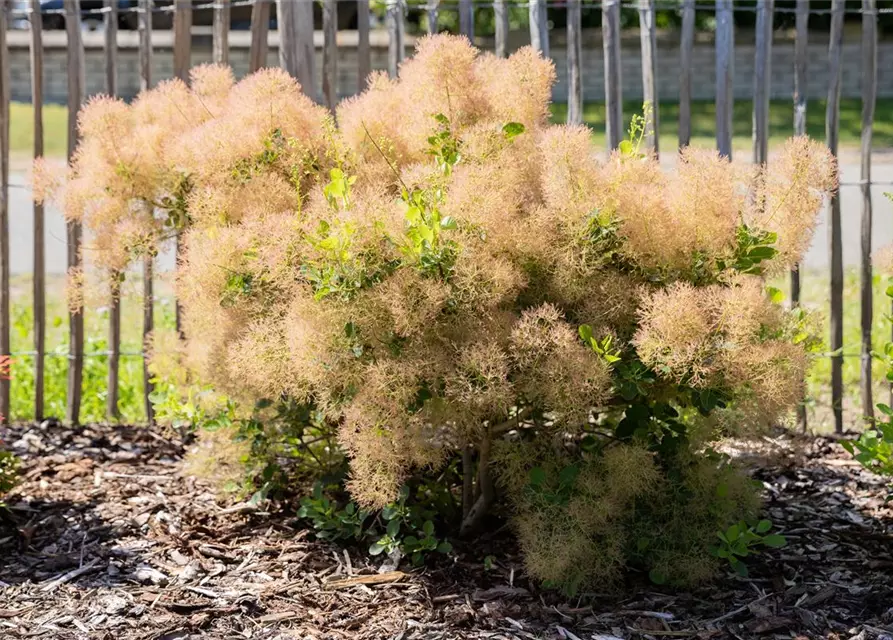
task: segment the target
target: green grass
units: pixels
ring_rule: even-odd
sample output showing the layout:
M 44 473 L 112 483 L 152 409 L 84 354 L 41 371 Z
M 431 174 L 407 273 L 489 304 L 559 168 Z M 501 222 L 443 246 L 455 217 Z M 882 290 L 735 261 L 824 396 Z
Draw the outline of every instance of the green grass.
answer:
M 33 108 L 31 104 L 12 102 L 10 108 L 10 146 L 11 156 L 30 157 L 33 153 L 34 126 L 33 119 Z M 44 143 L 44 154 L 49 157 L 64 157 L 67 152 L 67 107 L 62 105 L 46 104 L 43 109 Z
M 47 352 L 45 401 L 47 416 L 65 416 L 67 369 L 67 316 L 61 279 L 49 283 L 47 297 Z M 844 419 L 846 428 L 860 430 L 863 426 L 859 386 L 860 376 L 860 310 L 858 273 L 855 269 L 845 272 L 844 307 Z M 830 408 L 830 358 L 824 355 L 816 360 L 807 381 L 809 428 L 817 432 L 833 431 L 833 418 Z M 82 411 L 82 422 L 106 421 L 107 376 L 108 357 L 101 355 L 85 358 Z M 120 368 L 120 409 L 123 422 L 144 421 L 142 364 L 140 356 L 122 356 Z M 12 283 L 13 305 L 12 352 L 18 354 L 33 351 L 31 289 L 30 279 L 18 278 Z M 33 419 L 34 385 L 33 355 L 16 355 L 12 367 L 11 415 L 14 420 Z M 134 354 L 141 352 L 142 299 L 138 293 L 124 294 L 122 305 L 122 352 Z M 829 278 L 827 269 L 802 273 L 802 304 L 828 318 Z M 885 295 L 886 283 L 876 276 L 874 282 L 873 349 L 880 351 L 891 335 L 889 298 Z M 85 318 L 85 353 L 107 352 L 108 308 L 88 308 Z M 888 402 L 889 394 L 884 364 L 875 360 L 873 366 L 874 402 Z M 156 301 L 156 326 L 170 328 L 174 325 L 172 298 L 164 292 Z M 789 292 L 789 280 L 785 277 L 775 279 L 771 284 L 785 292 Z M 827 322 L 824 328 L 827 343 Z
M 67 109 L 64 105 L 44 105 L 44 123 L 45 155 L 52 157 L 64 157 L 67 149 Z M 29 157 L 33 151 L 33 110 L 31 104 L 11 103 L 11 153 L 21 158 Z M 713 146 L 715 142 L 715 108 L 713 102 L 695 102 L 692 106 L 692 143 L 701 146 Z M 861 101 L 857 99 L 843 99 L 841 104 L 840 127 L 840 144 L 846 147 L 858 147 L 861 133 Z M 791 101 L 772 101 L 770 108 L 770 144 L 778 144 L 792 134 L 793 111 Z M 734 108 L 733 127 L 733 147 L 738 151 L 751 149 L 752 102 L 737 101 Z M 893 99 L 878 99 L 874 130 L 874 147 L 879 148 L 893 148 Z M 674 148 L 678 139 L 678 103 L 664 103 L 659 108 L 660 123 L 659 130 L 664 150 Z M 605 112 L 604 103 L 587 103 L 584 108 L 584 120 L 594 131 L 594 141 L 600 146 L 604 145 Z M 825 101 L 811 101 L 807 109 L 807 128 L 809 135 L 819 139 L 824 139 Z M 553 122 L 564 122 L 566 118 L 567 104 L 557 103 L 552 105 Z M 641 110 L 641 103 L 629 101 L 624 106 L 625 119 Z
M 859 274 L 855 268 L 845 271 L 844 290 L 844 336 L 843 347 L 844 425 L 846 429 L 860 430 L 864 427 L 860 391 L 861 312 Z M 807 394 L 808 420 L 810 429 L 817 432 L 831 432 L 834 427 L 831 405 L 831 359 L 826 354 L 816 359 L 807 381 Z M 830 283 L 828 270 L 813 270 L 802 273 L 801 301 L 804 306 L 822 313 L 826 348 L 829 339 L 828 328 Z M 890 300 L 885 294 L 886 282 L 876 275 L 873 282 L 873 301 L 872 345 L 874 351 L 882 351 L 885 343 L 891 340 L 891 325 L 888 317 L 891 311 Z M 886 369 L 881 361 L 875 360 L 872 364 L 874 403 L 889 402 L 889 386 L 885 381 Z M 779 278 L 772 284 L 788 294 L 790 289 L 788 278 Z
M 33 337 L 33 311 L 30 278 L 20 278 L 12 282 L 12 321 L 11 344 L 14 356 L 11 371 L 11 419 L 23 421 L 34 419 L 34 376 Z M 67 311 L 61 279 L 54 279 L 47 287 L 47 320 L 45 374 L 45 416 L 65 416 L 67 384 L 68 354 Z M 105 307 L 86 309 L 85 318 L 85 351 L 81 416 L 81 422 L 102 422 L 106 420 L 108 360 L 108 334 L 109 310 Z M 123 423 L 144 421 L 142 358 L 138 356 L 122 355 L 119 368 L 119 407 Z M 122 296 L 121 354 L 139 354 L 142 343 L 142 318 L 141 297 L 135 293 Z M 165 296 L 156 299 L 155 318 L 157 327 L 174 327 L 172 298 Z
M 711 102 L 694 102 L 692 106 L 692 145 L 710 147 L 715 145 L 715 105 Z M 840 146 L 855 148 L 859 146 L 861 133 L 861 99 L 843 99 L 841 103 L 840 124 Z M 781 100 L 770 103 L 769 133 L 771 146 L 780 143 L 793 134 L 793 109 L 791 101 Z M 735 101 L 733 117 L 733 150 L 744 151 L 752 148 L 752 101 Z M 893 99 L 879 99 L 876 106 L 873 144 L 875 148 L 893 148 Z M 659 109 L 659 133 L 661 147 L 665 150 L 675 148 L 678 142 L 679 103 L 662 103 Z M 594 130 L 593 139 L 598 146 L 605 146 L 605 107 L 603 103 L 589 103 L 584 106 L 584 122 Z M 807 132 L 812 138 L 825 139 L 825 100 L 808 102 L 807 111 Z M 552 118 L 554 122 L 565 122 L 568 105 L 557 103 L 552 105 Z M 641 103 L 626 101 L 624 107 L 625 127 L 628 127 L 630 115 L 641 112 Z

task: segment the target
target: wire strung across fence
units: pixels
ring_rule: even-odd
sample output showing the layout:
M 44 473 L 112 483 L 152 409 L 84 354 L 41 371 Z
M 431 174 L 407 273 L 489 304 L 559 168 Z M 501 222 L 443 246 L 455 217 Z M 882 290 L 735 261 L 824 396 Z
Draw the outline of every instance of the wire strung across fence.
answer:
M 510 8 L 529 10 L 531 43 L 548 56 L 550 35 L 546 20 L 546 9 L 567 9 L 568 122 L 582 121 L 581 9 L 601 9 L 608 141 L 611 147 L 618 145 L 622 114 L 620 47 L 620 9 L 636 9 L 640 20 L 642 54 L 644 95 L 657 96 L 654 39 L 656 11 L 672 10 L 681 15 L 679 148 L 690 142 L 692 58 L 696 12 L 712 12 L 716 17 L 716 101 L 717 149 L 731 157 L 731 133 L 734 36 L 733 16 L 737 13 L 754 13 L 758 24 L 755 51 L 753 161 L 766 161 L 773 14 L 793 14 L 797 19 L 795 50 L 796 81 L 792 91 L 795 133 L 805 132 L 807 43 L 809 16 L 831 16 L 828 44 L 829 83 L 826 116 L 827 143 L 837 154 L 843 17 L 857 14 L 862 16 L 862 172 L 859 180 L 841 183 L 862 188 L 861 278 L 862 314 L 861 382 L 863 415 L 872 416 L 871 345 L 871 186 L 893 186 L 893 181 L 871 180 L 871 142 L 877 87 L 877 20 L 880 15 L 893 14 L 893 7 L 878 7 L 876 0 L 862 0 L 860 7 L 847 6 L 845 0 L 832 0 L 829 8 L 811 6 L 808 0 L 777 7 L 774 0 L 759 0 L 745 7 L 730 0 L 531 0 L 526 2 L 455 0 L 415 2 L 404 0 L 323 0 L 323 47 L 324 105 L 335 108 L 337 71 L 337 6 L 353 5 L 357 8 L 358 91 L 362 90 L 371 71 L 370 14 L 374 9 L 385 9 L 390 75 L 398 75 L 405 48 L 405 19 L 408 11 L 426 12 L 429 31 L 436 31 L 440 12 L 458 12 L 461 33 L 474 38 L 474 12 L 492 10 L 495 18 L 495 52 L 506 55 Z M 205 2 L 137 0 L 124 8 L 115 0 L 105 0 L 101 8 L 81 9 L 80 0 L 64 0 L 62 9 L 42 9 L 38 0 L 31 0 L 24 10 L 10 13 L 8 0 L 0 0 L 0 163 L 0 355 L 9 354 L 9 187 L 9 161 L 9 54 L 5 33 L 10 15 L 24 17 L 32 23 L 31 66 L 35 123 L 35 157 L 42 155 L 42 23 L 36 15 L 63 15 L 68 39 L 69 125 L 69 154 L 77 143 L 76 116 L 85 96 L 84 48 L 80 35 L 83 18 L 101 16 L 105 22 L 106 93 L 117 95 L 117 20 L 123 13 L 138 15 L 140 80 L 143 88 L 152 86 L 152 15 L 173 13 L 175 76 L 188 80 L 194 12 L 213 11 L 213 61 L 227 63 L 231 9 L 251 6 L 250 72 L 266 64 L 271 6 L 276 1 L 280 64 L 305 87 L 315 87 L 312 1 L 316 0 L 242 0 Z M 45 357 L 69 357 L 68 420 L 79 422 L 81 368 L 85 357 L 109 358 L 108 412 L 113 417 L 117 410 L 117 362 L 120 357 L 144 357 L 144 352 L 120 352 L 120 308 L 112 291 L 109 351 L 83 353 L 83 317 L 71 314 L 68 355 L 45 352 L 43 209 L 35 204 L 34 288 L 35 350 L 17 354 L 35 357 L 35 418 L 43 418 L 43 362 Z M 858 355 L 843 352 L 843 276 L 839 194 L 832 199 L 830 232 L 831 264 L 831 335 L 832 405 L 836 431 L 843 430 L 842 358 Z M 154 326 L 153 260 L 144 261 L 144 339 Z M 69 267 L 79 268 L 82 262 L 79 225 L 68 223 Z M 9 380 L 0 380 L 0 414 L 9 416 Z M 799 304 L 800 275 L 793 271 L 791 296 L 793 304 Z M 150 376 L 145 376 L 146 415 L 152 419 Z M 647 142 L 656 154 L 659 147 L 657 126 Z M 657 122 L 659 101 L 654 100 L 654 117 Z M 805 428 L 805 409 L 798 416 Z
M 438 0 L 434 2 L 414 2 L 410 0 L 369 0 L 372 7 L 385 8 L 391 4 L 400 3 L 408 10 L 428 11 L 435 10 L 458 11 L 466 0 Z M 503 3 L 493 2 L 473 1 L 469 3 L 472 9 L 493 9 L 501 5 L 512 8 L 528 8 L 532 6 L 542 6 L 553 9 L 565 9 L 575 0 L 548 0 L 544 2 L 507 0 Z M 893 7 L 884 7 L 871 9 L 846 7 L 840 10 L 831 8 L 822 9 L 810 7 L 809 15 L 832 15 L 839 12 L 848 15 L 893 15 Z M 266 4 L 276 4 L 277 0 L 234 0 L 230 3 L 218 2 L 201 2 L 192 4 L 191 8 L 193 12 Z M 106 6 L 80 10 L 82 16 L 101 16 L 115 11 L 118 15 L 145 12 L 145 8 L 138 5 L 114 8 Z M 584 9 L 601 8 L 607 5 L 618 4 L 623 9 L 640 9 L 640 2 L 633 0 L 579 0 L 578 5 Z M 655 10 L 682 12 L 685 0 L 655 0 L 653 6 Z M 151 13 L 174 13 L 177 6 L 173 3 L 156 5 L 152 0 Z M 757 5 L 733 5 L 732 12 L 757 14 L 760 10 Z M 691 6 L 697 11 L 712 12 L 716 9 L 715 3 L 697 2 Z M 773 13 L 795 15 L 799 10 L 795 7 L 775 7 Z M 11 11 L 12 16 L 28 17 L 35 10 L 30 7 Z M 48 8 L 37 11 L 45 15 L 65 15 L 65 9 Z M 331 0 L 338 4 L 356 4 L 357 0 Z M 319 0 L 288 0 L 292 2 L 314 3 Z

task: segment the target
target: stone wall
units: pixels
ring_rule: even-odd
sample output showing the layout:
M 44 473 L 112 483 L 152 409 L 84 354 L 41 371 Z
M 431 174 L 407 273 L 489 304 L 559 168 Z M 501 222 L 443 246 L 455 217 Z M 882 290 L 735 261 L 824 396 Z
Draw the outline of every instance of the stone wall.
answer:
M 67 53 L 64 32 L 45 32 L 45 101 L 65 103 L 67 90 L 66 61 Z M 28 102 L 31 97 L 28 32 L 12 31 L 9 35 L 12 100 Z M 584 37 L 583 68 L 584 97 L 586 101 L 602 101 L 604 97 L 602 44 L 598 32 L 587 32 Z M 662 37 L 658 39 L 657 72 L 659 98 L 668 101 L 678 101 L 679 45 L 674 37 Z M 794 44 L 788 38 L 775 38 L 772 57 L 771 96 L 780 99 L 790 98 L 793 90 Z M 126 98 L 134 97 L 139 87 L 137 39 L 134 32 L 120 31 L 119 35 L 118 74 L 119 94 Z M 697 42 L 693 49 L 693 99 L 712 100 L 715 94 L 715 60 L 712 42 Z M 637 34 L 623 37 L 622 57 L 623 99 L 637 100 L 642 98 L 641 61 Z M 827 35 L 815 34 L 816 43 L 809 46 L 807 95 L 811 98 L 826 98 L 828 84 Z M 340 95 L 349 96 L 357 91 L 356 50 L 356 32 L 339 32 L 338 89 Z M 85 33 L 87 94 L 102 93 L 106 85 L 102 33 Z M 737 99 L 752 97 L 754 47 L 751 40 L 739 35 L 735 50 L 734 92 Z M 856 35 L 845 39 L 843 50 L 842 96 L 859 98 L 861 78 L 860 44 Z M 172 77 L 171 33 L 157 32 L 152 36 L 155 47 L 153 62 L 153 82 Z M 881 42 L 878 51 L 878 96 L 893 97 L 893 42 Z M 230 37 L 230 62 L 239 78 L 248 71 L 248 33 L 234 31 Z M 562 41 L 556 41 L 551 48 L 559 79 L 553 94 L 556 101 L 566 101 L 566 54 Z M 386 33 L 372 32 L 372 67 L 383 70 L 387 63 Z M 192 64 L 207 63 L 211 59 L 210 37 L 196 35 L 193 47 Z M 316 90 L 319 95 L 322 35 L 316 32 Z M 277 33 L 270 33 L 269 65 L 278 65 Z M 525 45 L 524 34 L 513 34 L 513 46 Z M 485 48 L 493 44 L 483 39 L 479 44 Z

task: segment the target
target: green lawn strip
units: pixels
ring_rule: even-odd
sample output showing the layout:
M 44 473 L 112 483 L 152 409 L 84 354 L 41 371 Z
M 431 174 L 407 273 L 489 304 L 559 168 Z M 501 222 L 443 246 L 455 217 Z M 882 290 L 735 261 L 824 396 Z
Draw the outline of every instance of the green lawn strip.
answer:
M 12 102 L 10 115 L 11 125 L 10 147 L 12 155 L 26 160 L 33 153 L 33 110 L 30 104 Z M 64 157 L 67 147 L 67 109 L 64 105 L 48 104 L 43 109 L 45 145 L 45 155 L 49 157 Z M 700 101 L 692 103 L 692 142 L 700 146 L 713 146 L 715 133 L 715 103 Z M 841 103 L 840 130 L 840 145 L 855 147 L 859 145 L 861 130 L 861 101 L 857 99 L 843 99 Z M 791 135 L 793 124 L 793 109 L 791 101 L 779 100 L 770 104 L 770 144 L 778 144 Z M 876 148 L 893 148 L 893 99 L 882 99 L 877 100 L 873 143 Z M 734 106 L 733 127 L 733 147 L 738 150 L 749 149 L 751 143 L 752 103 L 748 101 L 736 101 Z M 659 131 L 664 149 L 674 148 L 678 139 L 678 120 L 679 104 L 665 103 L 659 107 Z M 593 139 L 598 146 L 604 146 L 605 108 L 603 103 L 587 103 L 584 107 L 584 122 L 594 130 Z M 825 101 L 819 100 L 809 102 L 807 109 L 807 133 L 813 137 L 823 140 L 825 123 Z M 567 104 L 555 102 L 552 106 L 552 120 L 557 123 L 566 121 Z M 624 103 L 624 115 L 627 120 L 633 114 L 641 111 L 642 104 L 634 101 Z
M 11 344 L 13 355 L 11 393 L 11 416 L 13 420 L 31 420 L 34 416 L 34 370 L 33 311 L 30 277 L 16 277 L 11 284 L 13 302 L 11 311 L 12 319 Z M 65 416 L 68 358 L 68 318 L 62 277 L 54 277 L 48 282 L 46 301 L 45 415 L 59 417 Z M 122 355 L 119 370 L 119 406 L 122 422 L 144 421 L 142 358 L 138 356 L 142 349 L 142 297 L 137 293 L 127 293 L 122 297 L 121 348 Z M 90 306 L 85 312 L 85 352 L 81 420 L 86 423 L 106 421 L 108 361 L 109 307 Z M 156 297 L 155 308 L 156 328 L 170 328 L 175 325 L 172 298 L 168 292 Z
M 711 147 L 715 145 L 716 118 L 714 102 L 693 102 L 692 107 L 692 145 Z M 841 103 L 840 126 L 840 144 L 845 147 L 859 147 L 861 130 L 861 99 L 843 99 Z M 770 104 L 769 132 L 771 145 L 778 145 L 793 134 L 793 107 L 791 101 L 777 100 Z M 752 144 L 752 101 L 736 101 L 734 105 L 733 122 L 733 148 L 738 151 L 750 149 Z M 873 142 L 875 148 L 893 148 L 893 99 L 879 99 L 877 103 Z M 663 103 L 658 110 L 660 143 L 663 150 L 674 149 L 678 143 L 679 103 Z M 605 108 L 604 103 L 587 103 L 584 107 L 584 122 L 594 130 L 593 139 L 597 146 L 604 146 Z M 807 134 L 814 138 L 825 139 L 825 100 L 816 100 L 807 105 Z M 642 104 L 634 101 L 625 101 L 623 109 L 626 127 L 632 114 L 641 112 Z M 567 104 L 555 103 L 552 107 L 552 121 L 560 123 L 566 120 Z

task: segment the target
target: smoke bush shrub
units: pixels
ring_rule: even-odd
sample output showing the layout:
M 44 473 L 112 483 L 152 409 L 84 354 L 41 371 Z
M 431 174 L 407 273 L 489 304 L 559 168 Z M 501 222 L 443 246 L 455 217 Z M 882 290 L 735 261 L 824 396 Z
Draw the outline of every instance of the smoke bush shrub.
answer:
M 91 101 L 80 116 L 83 138 L 63 197 L 66 213 L 96 233 L 95 263 L 113 273 L 178 231 L 183 250 L 176 276 L 186 339 L 175 361 L 188 371 L 181 384 L 203 384 L 251 409 L 287 401 L 306 407 L 315 420 L 314 439 L 333 435 L 351 462 L 347 488 L 362 508 L 381 508 L 394 500 L 411 474 L 430 473 L 462 454 L 464 468 L 462 533 L 474 532 L 502 488 L 509 499 L 531 575 L 570 589 L 616 580 L 629 565 L 680 583 L 704 579 L 715 568 L 708 549 L 716 533 L 756 511 L 755 495 L 748 483 L 709 447 L 721 434 L 775 424 L 799 401 L 813 340 L 810 318 L 772 303 L 762 277 L 794 266 L 808 245 L 823 195 L 837 184 L 834 160 L 825 148 L 802 137 L 789 141 L 769 168 L 741 169 L 710 151 L 685 149 L 670 174 L 640 148 L 646 122 L 638 121 L 629 141 L 604 161 L 594 155 L 587 127 L 548 125 L 548 102 L 555 76 L 552 64 L 525 47 L 506 60 L 480 53 L 460 37 L 438 36 L 421 40 L 416 55 L 402 66 L 399 81 L 374 74 L 365 93 L 341 103 L 334 120 L 280 70 L 263 70 L 235 84 L 228 70 L 207 66 L 194 71 L 191 88 L 172 80 L 143 95 L 131 106 L 106 98 Z M 271 431 L 267 439 L 303 442 L 310 434 Z

